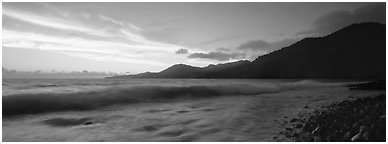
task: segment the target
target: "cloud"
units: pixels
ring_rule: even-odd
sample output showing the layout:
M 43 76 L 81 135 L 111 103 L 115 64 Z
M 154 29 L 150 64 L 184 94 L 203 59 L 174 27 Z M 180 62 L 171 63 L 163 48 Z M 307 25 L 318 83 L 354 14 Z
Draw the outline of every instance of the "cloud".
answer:
M 150 29 L 142 31 L 142 34 L 148 38 L 152 40 L 168 43 L 177 44 L 182 44 L 183 40 L 182 41 L 183 37 L 178 34 L 182 33 L 182 30 L 178 28 L 167 27 L 167 28 L 154 29 Z
M 188 54 L 188 49 L 180 48 L 182 49 L 179 49 L 174 53 L 179 54 Z
M 42 16 L 43 15 L 36 14 L 29 12 L 20 11 L 13 9 L 7 8 L 5 5 L 3 8 L 3 15 L 16 19 L 32 23 L 39 25 L 45 26 L 58 29 L 67 30 L 71 30 L 88 33 L 93 32 L 93 30 L 87 27 L 80 25 L 76 23 L 63 20 L 58 18 Z
M 3 26 L 2 39 L 2 46 L 7 47 L 46 50 L 60 53 L 64 53 L 71 56 L 80 57 L 96 60 L 112 61 L 165 66 L 171 63 L 169 60 L 164 60 L 165 56 L 170 54 L 182 46 L 151 40 L 142 35 L 142 29 L 129 22 L 116 20 L 116 19 L 102 15 L 95 17 L 90 14 L 84 12 L 78 13 L 61 10 L 48 4 L 43 7 L 28 10 L 15 7 L 3 6 L 3 25 L 5 21 Z M 18 25 L 18 27 L 11 27 L 14 25 Z
M 92 51 L 101 49 L 108 54 L 109 51 L 114 51 L 119 54 L 123 50 L 130 50 L 134 51 L 139 50 L 151 50 L 155 51 L 159 50 L 162 52 L 170 52 L 168 51 L 163 51 L 163 49 L 159 49 L 158 47 L 154 47 L 146 45 L 135 45 L 119 42 L 110 41 L 96 40 L 87 39 L 75 37 L 60 37 L 35 33 L 31 33 L 15 31 L 7 30 L 3 30 L 3 46 L 8 46 L 11 44 L 17 45 L 21 41 L 28 41 L 34 43 L 51 43 L 61 45 L 73 46 L 79 50 L 90 50 Z M 38 47 L 30 47 L 33 48 L 40 48 Z
M 254 51 L 258 51 L 262 53 L 266 53 L 277 50 L 278 49 L 288 46 L 294 43 L 300 39 L 284 39 L 284 40 L 272 42 L 269 42 L 262 40 L 249 41 L 244 43 L 237 47 L 237 50 L 242 50 L 247 51 L 245 50 Z
M 255 40 L 246 42 L 242 44 L 236 48 L 237 50 L 248 51 L 253 51 L 258 52 L 261 54 L 265 54 L 272 51 L 288 46 L 296 42 L 302 38 L 308 36 L 321 36 L 326 35 L 339 29 L 354 23 L 365 22 L 376 22 L 385 23 L 385 3 L 373 3 L 375 4 L 370 4 L 357 9 L 353 12 L 347 11 L 335 11 L 322 16 L 317 19 L 313 24 L 313 28 L 309 30 L 300 32 L 297 34 L 298 38 L 285 39 L 278 41 L 270 42 L 263 40 Z
M 137 31 L 141 31 L 141 29 L 137 26 L 133 24 L 126 22 L 118 21 L 109 17 L 102 15 L 98 15 L 98 17 L 102 20 L 109 21 L 109 22 L 123 26 L 128 26 Z
M 255 41 L 249 41 L 245 43 L 244 43 L 237 47 L 237 49 L 246 50 L 267 50 L 271 45 L 270 43 L 263 40 L 257 40 Z
M 3 34 L 8 36 L 3 38 L 3 42 L 2 46 L 7 47 L 11 47 L 31 49 L 37 49 L 41 50 L 54 51 L 72 56 L 86 58 L 94 60 L 103 61 L 111 61 L 132 63 L 143 64 L 149 64 L 163 66 L 167 66 L 167 64 L 160 62 L 144 59 L 138 59 L 146 56 L 135 53 L 137 49 L 138 50 L 146 50 L 147 47 L 139 47 L 128 45 L 122 43 L 118 43 L 106 41 L 95 41 L 83 39 L 75 38 L 61 38 L 43 35 L 41 34 L 28 33 L 12 31 L 7 30 L 3 30 Z M 131 49 L 127 49 L 131 47 Z
M 238 37 L 238 35 L 222 35 L 224 36 L 219 36 L 209 40 L 206 40 L 204 41 L 198 43 L 204 45 L 212 44 L 220 42 L 227 41 L 232 39 L 236 39 L 234 38 Z
M 222 51 L 227 52 L 232 51 L 230 49 L 222 47 L 218 47 L 220 48 L 216 48 L 216 51 Z
M 72 51 L 63 51 L 60 53 L 66 54 L 72 56 L 83 57 L 87 57 L 90 59 L 98 61 L 110 61 L 121 62 L 137 64 L 145 64 L 161 66 L 168 66 L 170 65 L 162 62 L 161 62 L 143 59 L 135 58 L 127 55 L 117 54 L 106 55 L 105 53 L 92 53 L 88 52 Z
M 234 52 L 230 53 L 218 52 L 211 52 L 207 53 L 194 53 L 189 55 L 188 58 L 197 58 L 208 59 L 220 61 L 227 61 L 235 59 L 241 59 L 245 58 L 245 54 L 243 53 Z
M 297 35 L 310 36 L 323 36 L 345 27 L 354 23 L 367 22 L 375 22 L 384 23 L 385 25 L 386 17 L 385 7 L 386 9 L 385 3 L 372 3 L 374 4 L 369 4 L 364 6 L 357 9 L 353 12 L 347 11 L 337 11 L 331 12 L 320 17 L 313 23 L 313 25 L 312 29 L 304 31 L 297 33 Z

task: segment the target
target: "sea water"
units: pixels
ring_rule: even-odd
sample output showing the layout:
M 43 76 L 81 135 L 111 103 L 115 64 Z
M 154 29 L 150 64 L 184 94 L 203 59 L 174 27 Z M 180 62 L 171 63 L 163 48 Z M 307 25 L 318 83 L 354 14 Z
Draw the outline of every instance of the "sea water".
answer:
M 2 104 L 3 112 L 2 135 L 3 141 L 273 141 L 272 137 L 286 127 L 280 123 L 294 116 L 305 107 L 327 102 L 337 101 L 357 95 L 366 95 L 370 93 L 353 93 L 343 86 L 349 82 L 341 82 L 310 80 L 267 80 L 227 79 L 136 79 L 120 80 L 98 79 L 21 79 L 17 80 L 3 80 L 3 91 Z

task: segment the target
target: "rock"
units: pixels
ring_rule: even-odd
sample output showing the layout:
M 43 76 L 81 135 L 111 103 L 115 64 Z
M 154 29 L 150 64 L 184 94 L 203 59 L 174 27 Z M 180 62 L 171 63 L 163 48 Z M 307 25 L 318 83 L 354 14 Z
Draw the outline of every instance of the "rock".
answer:
M 332 141 L 330 136 L 326 137 L 326 141 L 325 139 L 326 142 L 331 142 Z
M 299 128 L 298 129 L 303 127 L 304 126 L 300 123 L 297 123 L 295 126 L 295 128 Z
M 286 135 L 287 138 L 291 138 L 292 136 L 289 134 Z
M 385 134 L 386 130 L 385 102 L 385 96 L 384 94 L 375 97 L 347 100 L 339 103 L 327 105 L 321 109 L 318 108 L 304 116 L 301 114 L 300 113 L 286 122 L 284 120 L 285 125 L 284 128 L 285 136 L 290 134 L 293 138 L 287 140 L 304 141 L 339 141 L 365 141 L 376 142 L 374 141 L 384 142 L 386 138 Z M 293 125 L 288 126 L 287 122 Z M 303 116 L 302 118 L 297 117 L 299 116 Z
M 317 125 L 319 126 L 315 128 L 311 133 L 314 135 L 318 135 L 320 131 L 320 129 L 321 129 L 319 125 Z
M 365 131 L 367 132 L 364 132 L 363 136 L 363 140 L 367 142 L 369 141 L 369 136 L 370 132 L 369 131 Z
M 308 131 L 308 127 L 307 123 L 304 123 L 302 127 L 303 132 L 304 131 Z
M 351 139 L 351 131 L 349 131 L 346 133 L 345 134 L 343 137 L 343 141 L 350 141 Z
M 88 121 L 83 124 L 85 125 L 89 125 L 94 124 L 90 121 Z
M 364 125 L 362 125 L 360 129 L 358 134 L 357 134 L 351 138 L 351 141 L 355 141 L 353 142 L 358 141 L 364 141 L 365 140 L 364 136 L 366 136 L 363 134 L 367 133 L 367 129 L 369 128 Z
M 358 121 L 354 123 L 353 123 L 352 127 L 355 128 L 357 128 L 360 124 L 360 122 Z
M 359 133 L 357 134 L 351 138 L 351 141 L 356 142 L 357 142 L 361 141 L 362 137 L 363 136 Z
M 158 129 L 153 125 L 148 125 L 150 126 L 144 126 L 143 129 L 147 131 L 154 131 Z
M 292 122 L 292 123 L 297 121 L 299 119 L 294 118 L 289 121 Z
M 322 141 L 320 137 L 318 136 L 314 136 L 314 142 L 321 142 Z
M 303 108 L 309 108 L 307 105 Z

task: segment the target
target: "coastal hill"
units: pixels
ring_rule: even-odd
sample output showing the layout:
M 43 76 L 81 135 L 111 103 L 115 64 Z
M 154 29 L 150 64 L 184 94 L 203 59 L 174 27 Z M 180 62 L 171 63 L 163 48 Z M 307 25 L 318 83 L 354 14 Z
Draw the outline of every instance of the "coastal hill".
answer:
M 129 75 L 109 77 L 117 79 L 128 78 L 339 78 L 362 79 L 385 79 L 385 69 L 386 65 L 385 61 L 386 53 L 385 42 L 386 44 L 385 25 L 377 23 L 360 23 L 348 26 L 326 36 L 314 38 L 305 38 L 289 46 L 259 57 L 252 62 L 246 61 L 240 61 L 229 63 L 214 65 L 210 65 L 206 67 L 197 67 L 181 64 L 174 65 L 158 73 L 152 73 L 148 72 L 135 75 Z
M 211 76 L 217 73 L 221 73 L 225 71 L 225 70 L 234 69 L 234 68 L 239 66 L 243 66 L 250 63 L 251 62 L 246 60 L 243 60 L 235 62 L 220 64 L 214 65 L 210 65 L 206 67 L 196 67 L 188 65 L 182 64 L 177 64 L 170 67 L 160 72 L 156 73 L 146 72 L 147 73 L 142 73 L 135 75 L 124 75 L 120 76 L 108 77 L 109 78 L 117 79 L 128 78 L 203 78 Z

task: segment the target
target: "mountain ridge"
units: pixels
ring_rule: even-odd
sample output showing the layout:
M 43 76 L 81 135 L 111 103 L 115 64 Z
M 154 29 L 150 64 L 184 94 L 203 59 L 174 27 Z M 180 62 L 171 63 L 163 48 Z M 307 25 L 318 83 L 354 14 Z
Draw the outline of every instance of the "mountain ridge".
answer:
M 229 63 L 205 66 L 201 68 L 183 64 L 174 65 L 158 73 L 143 73 L 136 75 L 116 76 L 110 78 L 204 78 L 325 78 L 376 79 L 385 79 L 385 36 L 385 24 L 369 22 L 365 23 L 359 23 L 350 25 L 323 37 L 313 37 L 305 38 L 288 46 L 258 57 L 252 61 L 238 61 Z

